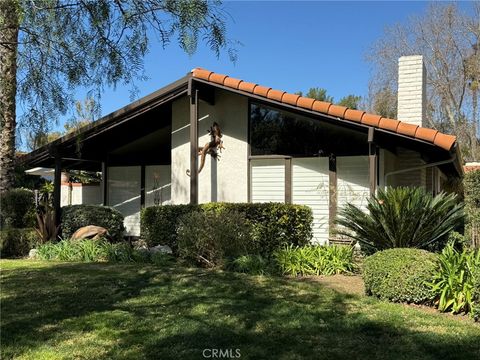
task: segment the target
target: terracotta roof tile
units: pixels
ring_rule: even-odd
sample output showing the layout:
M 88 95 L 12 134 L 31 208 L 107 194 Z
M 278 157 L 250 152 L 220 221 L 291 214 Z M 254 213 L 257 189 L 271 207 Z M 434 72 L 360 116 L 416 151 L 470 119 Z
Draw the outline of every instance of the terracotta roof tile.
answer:
M 212 82 L 222 85 L 224 84 L 224 80 L 228 77 L 225 75 L 216 73 L 212 73 L 209 78 L 209 81 Z
M 365 112 L 363 111 L 351 109 L 347 109 L 344 116 L 345 119 L 357 122 L 361 122 L 361 120 Z
M 312 107 L 312 110 L 323 113 L 327 114 L 329 109 L 332 105 L 332 103 L 315 100 Z
M 416 132 L 415 135 L 416 138 L 429 142 L 433 143 L 436 135 L 439 132 L 436 130 L 427 128 L 419 127 Z
M 348 108 L 343 106 L 337 105 L 333 105 L 329 107 L 328 111 L 328 115 L 335 116 L 340 118 L 344 118 L 344 115 L 347 109 Z
M 268 92 L 267 97 L 268 98 L 273 100 L 280 101 L 281 103 L 282 98 L 285 93 L 284 91 L 276 90 L 272 89 Z
M 253 83 L 242 81 L 239 85 L 238 89 L 244 91 L 251 93 L 253 93 L 254 89 L 257 85 Z
M 446 150 L 450 150 L 456 140 L 455 136 L 445 134 L 438 132 L 434 140 L 434 144 Z
M 231 88 L 238 89 L 240 83 L 243 82 L 242 80 L 230 77 L 227 77 L 224 82 L 224 86 L 230 87 Z
M 297 106 L 297 102 L 300 97 L 300 96 L 295 94 L 285 93 L 282 98 L 282 102 L 288 104 L 292 105 Z
M 379 128 L 396 132 L 399 125 L 400 121 L 393 119 L 386 118 L 382 117 L 380 120 L 379 124 Z
M 270 88 L 230 77 L 225 75 L 219 74 L 200 68 L 197 68 L 191 71 L 193 77 L 225 86 L 234 89 L 250 93 L 276 101 L 321 113 L 350 121 L 355 122 L 393 132 L 435 144 L 437 146 L 446 150 L 451 150 L 455 143 L 457 137 L 450 135 L 444 134 L 432 129 L 419 127 L 415 125 L 401 122 L 394 119 L 384 118 L 378 115 L 363 112 L 359 110 L 349 109 L 345 107 L 292 94 L 279 90 L 275 90 Z
M 369 126 L 373 126 L 378 127 L 379 125 L 380 119 L 383 118 L 379 115 L 372 114 L 368 113 L 366 113 L 362 116 L 361 123 Z
M 271 88 L 259 85 L 257 85 L 254 90 L 254 94 L 265 97 L 267 97 L 267 95 L 269 91 Z
M 314 102 L 315 102 L 315 100 L 311 98 L 301 97 L 297 100 L 297 106 L 311 110 Z
M 413 137 L 415 137 L 415 134 L 419 126 L 417 125 L 401 122 L 400 122 L 397 129 L 397 132 L 401 134 Z
M 193 70 L 193 76 L 199 78 L 207 80 L 209 80 L 209 77 L 213 72 L 199 68 Z

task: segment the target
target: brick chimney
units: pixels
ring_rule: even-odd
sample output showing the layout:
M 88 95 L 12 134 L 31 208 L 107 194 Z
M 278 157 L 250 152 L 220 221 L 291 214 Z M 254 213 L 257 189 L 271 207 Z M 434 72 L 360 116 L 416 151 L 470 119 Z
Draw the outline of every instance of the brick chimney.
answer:
M 421 126 L 426 126 L 426 88 L 426 70 L 423 61 L 423 56 L 419 55 L 414 55 L 410 56 L 403 56 L 398 59 L 398 105 L 397 116 L 398 120 L 409 123 Z

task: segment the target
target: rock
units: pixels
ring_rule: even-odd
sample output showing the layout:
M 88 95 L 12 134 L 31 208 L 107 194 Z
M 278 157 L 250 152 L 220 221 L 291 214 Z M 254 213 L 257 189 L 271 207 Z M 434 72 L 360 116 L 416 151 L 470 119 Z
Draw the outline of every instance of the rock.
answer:
M 167 245 L 158 245 L 153 247 L 152 247 L 148 250 L 152 253 L 156 253 L 159 252 L 168 254 L 172 254 L 173 253 L 171 248 Z
M 98 239 L 102 237 L 109 237 L 108 231 L 104 228 L 99 226 L 89 225 L 90 226 L 86 226 L 79 229 L 71 236 L 71 240 L 93 239 Z
M 35 259 L 37 256 L 38 250 L 36 249 L 31 249 L 29 252 L 28 257 L 31 259 Z

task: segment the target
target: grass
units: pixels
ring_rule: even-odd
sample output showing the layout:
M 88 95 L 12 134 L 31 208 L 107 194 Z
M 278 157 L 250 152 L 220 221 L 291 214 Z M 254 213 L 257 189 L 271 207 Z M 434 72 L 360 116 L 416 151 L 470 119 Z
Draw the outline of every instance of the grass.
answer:
M 480 326 L 469 319 L 460 319 L 402 305 L 385 302 L 363 296 L 336 291 L 317 282 L 178 267 L 162 268 L 144 264 L 63 263 L 21 260 L 2 260 L 1 265 L 1 359 L 203 359 L 202 349 L 239 349 L 243 359 L 480 359 Z

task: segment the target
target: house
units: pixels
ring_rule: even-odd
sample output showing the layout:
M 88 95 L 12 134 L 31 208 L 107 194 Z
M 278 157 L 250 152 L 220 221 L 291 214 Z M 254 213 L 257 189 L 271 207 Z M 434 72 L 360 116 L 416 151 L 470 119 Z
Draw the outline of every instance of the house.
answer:
M 115 207 L 125 215 L 125 225 L 129 236 L 140 236 L 140 209 L 153 205 L 216 202 L 283 202 L 309 205 L 314 211 L 314 242 L 327 244 L 331 226 L 338 210 L 348 202 L 364 207 L 367 198 L 379 188 L 404 185 L 424 187 L 433 193 L 438 193 L 447 177 L 462 177 L 461 162 L 455 137 L 424 126 L 425 72 L 421 56 L 410 56 L 399 59 L 399 85 L 398 114 L 400 121 L 289 93 L 199 68 L 194 69 L 183 78 L 83 128 L 76 133 L 67 135 L 24 156 L 22 160 L 27 166 L 54 168 L 55 186 L 54 202 L 58 209 L 61 205 L 60 186 L 61 172 L 71 169 L 102 171 L 101 197 L 98 202 Z M 208 131 L 215 122 L 220 126 L 224 148 L 216 160 L 207 154 L 202 172 L 194 171 L 202 160 L 197 149 L 212 141 Z

